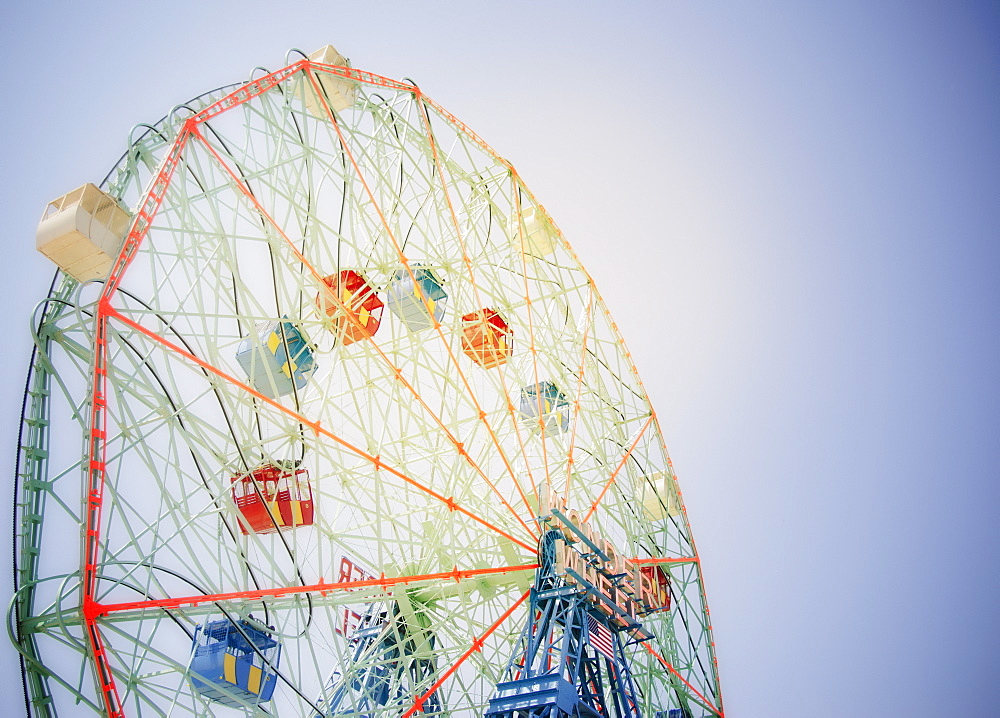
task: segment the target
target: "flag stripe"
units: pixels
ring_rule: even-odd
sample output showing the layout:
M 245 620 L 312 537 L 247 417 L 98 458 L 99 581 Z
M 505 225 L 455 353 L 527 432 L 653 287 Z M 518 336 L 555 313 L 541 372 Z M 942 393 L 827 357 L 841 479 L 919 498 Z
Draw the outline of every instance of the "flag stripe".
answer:
M 611 632 L 606 626 L 589 614 L 587 617 L 588 621 L 589 643 L 600 653 L 610 660 L 615 661 L 613 639 Z

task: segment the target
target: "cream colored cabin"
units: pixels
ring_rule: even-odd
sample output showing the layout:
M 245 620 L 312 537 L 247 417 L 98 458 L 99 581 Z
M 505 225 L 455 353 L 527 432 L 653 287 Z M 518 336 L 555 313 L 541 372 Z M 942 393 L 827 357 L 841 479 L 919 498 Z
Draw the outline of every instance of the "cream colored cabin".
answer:
M 678 516 L 680 512 L 680 507 L 674 483 L 669 474 L 665 472 L 658 471 L 640 480 L 640 487 L 637 493 L 642 506 L 647 517 L 652 521 L 657 521 L 665 519 L 669 516 Z
M 89 183 L 49 203 L 36 231 L 36 248 L 55 263 L 64 272 L 80 282 L 106 278 L 121 249 L 123 239 L 129 224 L 130 216 L 115 199 Z
M 339 112 L 345 110 L 355 103 L 356 83 L 348 79 L 318 70 L 315 74 L 319 83 L 322 87 L 332 109 Z M 327 45 L 307 56 L 311 61 L 329 65 L 342 66 L 347 66 L 347 59 L 340 54 L 332 45 Z M 325 107 L 312 88 L 308 83 L 305 95 L 305 102 L 308 113 L 318 117 L 326 118 L 327 114 Z
M 555 249 L 554 236 L 554 229 L 540 208 L 533 206 L 523 209 L 521 213 L 524 223 L 524 233 L 522 241 L 522 251 L 525 255 L 540 257 L 553 253 Z

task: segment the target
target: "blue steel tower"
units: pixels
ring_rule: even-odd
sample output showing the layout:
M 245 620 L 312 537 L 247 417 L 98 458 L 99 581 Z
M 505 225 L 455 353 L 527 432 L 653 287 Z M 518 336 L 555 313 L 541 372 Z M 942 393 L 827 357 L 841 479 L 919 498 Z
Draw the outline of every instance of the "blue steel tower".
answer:
M 568 581 L 559 560 L 560 544 L 566 541 L 561 531 L 551 528 L 542 535 L 539 548 L 539 566 L 530 596 L 530 611 L 518 647 L 488 707 L 485 718 L 642 718 L 636 689 L 624 651 L 626 635 L 636 635 L 635 642 L 648 638 L 634 618 L 612 608 L 612 604 L 599 588 L 576 574 L 576 582 Z M 605 611 L 616 614 L 613 622 Z
M 330 700 L 320 699 L 319 704 L 323 711 L 318 718 L 349 715 L 353 718 L 371 718 L 395 706 L 401 712 L 420 691 L 420 685 L 435 674 L 434 662 L 431 656 L 435 639 L 433 633 L 410 626 L 402 616 L 395 602 L 371 603 L 349 642 L 351 661 L 345 673 L 335 672 L 328 680 L 326 693 Z M 443 710 L 436 691 L 424 700 L 421 711 L 426 714 L 438 714 Z

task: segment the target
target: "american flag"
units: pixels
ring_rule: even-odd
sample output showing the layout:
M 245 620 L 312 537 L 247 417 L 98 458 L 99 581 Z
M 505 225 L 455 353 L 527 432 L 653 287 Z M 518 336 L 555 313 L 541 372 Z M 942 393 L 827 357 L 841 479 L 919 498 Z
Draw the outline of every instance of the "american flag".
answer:
M 589 643 L 599 652 L 611 661 L 615 661 L 613 639 L 611 632 L 606 626 L 591 615 L 587 615 L 589 638 Z

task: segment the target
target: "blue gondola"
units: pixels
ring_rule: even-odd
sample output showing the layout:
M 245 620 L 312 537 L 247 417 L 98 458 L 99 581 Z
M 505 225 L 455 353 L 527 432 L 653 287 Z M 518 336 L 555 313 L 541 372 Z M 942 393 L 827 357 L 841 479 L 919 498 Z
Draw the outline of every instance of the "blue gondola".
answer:
M 443 321 L 448 296 L 440 281 L 432 270 L 419 264 L 412 264 L 409 268 L 401 267 L 394 272 L 387 291 L 387 304 L 391 312 L 402 321 L 409 331 L 414 332 L 433 327 L 435 322 Z
M 192 688 L 204 697 L 227 706 L 239 708 L 271 700 L 276 681 L 276 672 L 279 665 L 281 646 L 269 633 L 241 620 L 235 622 L 222 618 L 197 627 L 194 636 L 194 653 L 190 668 Z
M 521 415 L 534 428 L 539 427 L 539 418 L 544 425 L 545 431 L 551 433 L 560 433 L 566 431 L 569 425 L 569 405 L 564 395 L 552 381 L 544 381 L 521 388 L 520 405 L 519 410 Z
M 313 353 L 303 332 L 284 317 L 279 321 L 266 322 L 258 325 L 255 335 L 248 336 L 241 342 L 235 357 L 255 390 L 272 399 L 303 389 L 316 369 Z

